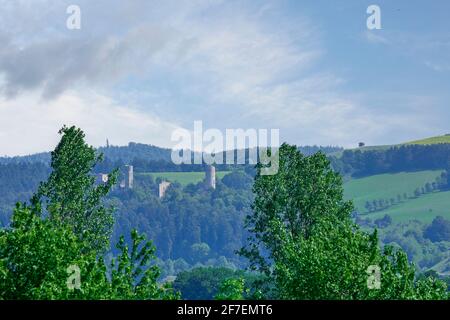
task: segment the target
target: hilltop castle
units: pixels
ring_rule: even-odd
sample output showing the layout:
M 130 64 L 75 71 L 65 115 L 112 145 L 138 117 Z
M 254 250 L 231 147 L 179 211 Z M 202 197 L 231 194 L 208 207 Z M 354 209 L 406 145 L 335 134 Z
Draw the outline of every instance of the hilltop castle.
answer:
M 205 177 L 203 182 L 205 187 L 208 188 L 216 189 L 216 171 L 215 167 L 211 165 L 207 165 L 205 168 Z M 133 189 L 134 183 L 134 167 L 131 165 L 126 165 L 126 174 L 123 180 L 120 181 L 119 187 L 122 189 Z M 163 198 L 168 188 L 170 187 L 171 183 L 167 181 L 162 181 L 159 185 L 159 193 L 158 191 L 159 198 Z M 96 182 L 99 184 L 104 184 L 108 182 L 109 178 L 108 174 L 100 173 L 96 175 Z
M 131 165 L 127 165 L 125 166 L 126 170 L 126 174 L 124 179 L 120 182 L 119 187 L 123 189 L 133 189 L 134 183 L 134 167 Z M 108 174 L 102 173 L 98 173 L 96 176 L 96 183 L 99 184 L 106 184 L 109 180 L 109 178 Z
M 215 189 L 216 187 L 216 171 L 214 166 L 208 165 L 205 169 L 205 177 L 203 183 L 206 188 L 210 188 Z M 171 183 L 167 181 L 162 181 L 159 185 L 159 197 L 160 199 L 164 197 L 168 188 L 170 187 Z
M 170 182 L 166 181 L 162 181 L 159 185 L 159 198 L 163 198 L 164 197 L 167 190 L 171 184 Z

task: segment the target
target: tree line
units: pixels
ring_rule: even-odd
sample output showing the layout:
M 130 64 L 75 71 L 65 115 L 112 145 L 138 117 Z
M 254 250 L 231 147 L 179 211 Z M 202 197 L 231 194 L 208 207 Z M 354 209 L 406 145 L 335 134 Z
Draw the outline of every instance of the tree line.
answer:
M 450 166 L 450 144 L 435 144 L 431 145 L 409 145 L 395 146 L 385 150 L 345 150 L 340 158 L 334 156 L 330 157 L 331 162 L 334 169 L 342 174 L 357 177 L 386 173 L 392 173 L 405 171 L 406 172 L 426 170 L 439 170 L 437 169 L 449 170 Z

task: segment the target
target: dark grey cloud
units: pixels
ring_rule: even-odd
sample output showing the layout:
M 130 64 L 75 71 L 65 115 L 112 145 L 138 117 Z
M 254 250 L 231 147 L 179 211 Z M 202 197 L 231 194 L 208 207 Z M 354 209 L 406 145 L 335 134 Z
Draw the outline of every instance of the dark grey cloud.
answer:
M 4 77 L 4 82 L 1 88 L 4 94 L 10 97 L 14 96 L 25 90 L 42 89 L 44 98 L 50 98 L 73 86 L 103 82 L 113 81 L 134 72 L 138 73 L 146 69 L 152 57 L 166 47 L 172 37 L 170 32 L 154 26 L 142 26 L 129 31 L 124 36 L 95 37 L 97 36 L 79 37 L 64 36 L 51 39 L 47 39 L 32 43 L 23 47 L 13 43 L 13 39 L 5 34 L 0 36 L 3 45 L 0 51 L 0 74 Z
M 201 14 L 203 8 L 219 3 L 222 0 L 170 0 L 164 1 L 142 0 L 123 1 L 119 0 L 99 0 L 94 2 L 86 0 L 62 0 L 57 2 L 49 0 L 36 0 L 32 2 L 24 0 L 0 0 L 0 94 L 10 98 L 29 90 L 41 90 L 43 98 L 52 98 L 70 88 L 85 85 L 106 85 L 135 74 L 144 74 L 152 71 L 156 61 L 168 65 L 186 55 L 189 47 L 190 38 L 183 39 L 181 35 L 185 30 L 177 30 L 179 23 L 194 13 Z M 67 6 L 77 4 L 81 9 L 81 30 L 67 30 L 65 21 L 69 16 L 66 12 Z M 157 59 L 162 52 L 164 52 L 164 59 Z
M 136 73 L 151 72 L 153 58 L 167 48 L 169 52 L 164 52 L 170 64 L 171 51 L 175 56 L 183 52 L 185 42 L 171 26 L 171 19 L 184 19 L 179 15 L 184 15 L 210 1 L 158 1 L 136 0 L 131 1 L 109 0 L 90 1 L 84 0 L 73 1 L 69 0 L 56 1 L 44 0 L 36 0 L 32 2 L 24 0 L 0 0 L 0 94 L 11 98 L 25 91 L 37 89 L 42 91 L 43 98 L 51 98 L 70 88 L 85 85 L 107 84 Z M 81 30 L 70 30 L 66 29 L 67 7 L 73 3 L 81 7 Z

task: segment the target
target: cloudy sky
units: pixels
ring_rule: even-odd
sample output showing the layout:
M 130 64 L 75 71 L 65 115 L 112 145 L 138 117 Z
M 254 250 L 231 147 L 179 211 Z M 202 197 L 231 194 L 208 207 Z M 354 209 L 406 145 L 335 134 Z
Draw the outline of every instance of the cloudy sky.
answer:
M 371 145 L 396 143 L 450 132 L 450 2 L 446 0 L 424 1 L 401 0 L 391 1 L 372 0 L 248 1 L 194 0 L 189 1 L 109 0 L 86 1 L 76 0 L 0 0 L 0 155 L 20 155 L 52 149 L 58 140 L 57 130 L 64 124 L 81 126 L 92 145 L 104 145 L 107 138 L 113 145 L 123 145 L 133 141 L 169 147 L 175 144 L 169 140 L 174 129 L 180 128 L 193 129 L 194 120 L 202 120 L 205 128 L 280 129 L 281 140 L 301 145 L 313 144 L 353 146 L 362 140 Z M 382 30 L 367 30 L 367 6 L 375 4 L 381 8 Z M 68 30 L 66 8 L 73 3 L 81 8 L 81 30 Z

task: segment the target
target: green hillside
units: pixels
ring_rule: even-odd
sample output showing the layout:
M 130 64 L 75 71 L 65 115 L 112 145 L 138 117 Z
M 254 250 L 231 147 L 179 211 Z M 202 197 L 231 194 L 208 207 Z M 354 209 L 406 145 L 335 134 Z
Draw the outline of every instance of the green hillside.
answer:
M 442 215 L 450 218 L 450 192 L 437 192 L 426 194 L 414 199 L 413 195 L 416 188 L 421 188 L 425 183 L 434 181 L 436 177 L 440 175 L 441 171 L 435 171 L 406 172 L 394 174 L 383 174 L 357 179 L 353 179 L 345 183 L 345 198 L 354 200 L 355 205 L 359 212 L 371 218 L 378 218 L 388 214 L 392 217 L 394 221 L 404 221 L 412 219 L 418 219 L 423 221 L 430 222 L 436 215 Z M 381 211 L 368 213 L 364 206 L 366 201 L 382 199 L 389 199 L 393 198 L 397 200 L 397 194 L 402 196 L 405 192 L 409 198 L 396 203 L 390 207 Z
M 346 149 L 354 151 L 359 150 L 363 152 L 366 151 L 387 150 L 393 147 L 398 147 L 404 145 L 412 145 L 416 144 L 425 145 L 448 143 L 450 144 L 450 134 L 445 135 L 426 138 L 419 140 L 411 141 L 398 144 L 386 145 L 381 145 L 367 146 L 356 148 Z M 343 151 L 338 151 L 329 154 L 338 158 L 342 156 Z
M 404 172 L 393 174 L 383 174 L 366 177 L 365 178 L 353 179 L 345 183 L 345 199 L 353 199 L 355 205 L 361 212 L 365 210 L 364 205 L 367 200 L 382 199 L 387 199 L 398 196 L 397 194 L 403 195 L 405 193 L 412 195 L 415 189 L 424 185 L 425 183 L 434 181 L 436 177 L 438 177 L 442 171 L 438 170 L 436 171 Z
M 447 135 L 439 136 L 438 136 L 409 142 L 405 143 L 406 144 L 417 144 L 426 145 L 433 144 L 446 143 L 450 143 L 450 134 Z
M 140 176 L 151 176 L 155 179 L 159 177 L 165 180 L 181 183 L 179 184 L 183 185 L 187 185 L 191 183 L 197 183 L 203 180 L 205 176 L 204 172 L 153 172 L 151 173 L 140 173 L 136 175 Z M 230 172 L 227 171 L 218 171 L 215 176 L 219 179 L 223 178 L 223 177 Z
M 402 222 L 416 219 L 423 222 L 430 223 L 435 217 L 439 215 L 444 217 L 450 220 L 450 191 L 445 192 L 437 192 L 424 195 L 418 198 L 409 200 L 401 204 L 392 206 L 392 207 L 382 211 L 368 214 L 371 219 L 376 219 L 382 217 L 386 214 L 389 214 L 392 218 L 394 222 Z

